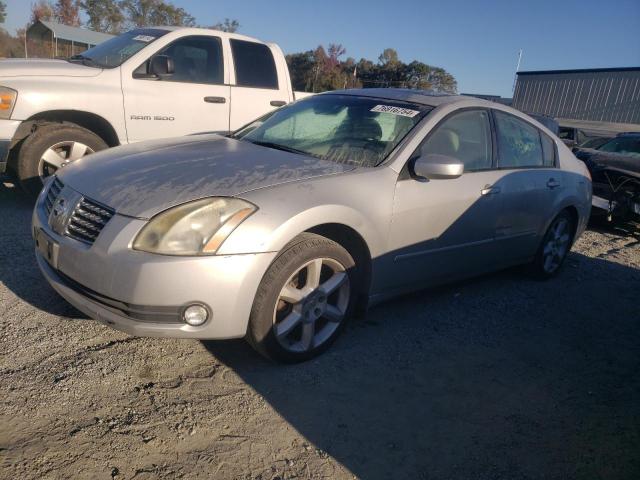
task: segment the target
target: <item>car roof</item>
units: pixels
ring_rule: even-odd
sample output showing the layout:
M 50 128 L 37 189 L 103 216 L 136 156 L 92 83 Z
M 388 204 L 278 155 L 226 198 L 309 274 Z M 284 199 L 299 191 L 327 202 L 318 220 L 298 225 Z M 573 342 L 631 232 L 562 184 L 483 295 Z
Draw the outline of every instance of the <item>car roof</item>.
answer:
M 323 95 L 329 95 L 333 94 L 371 97 L 392 100 L 409 102 L 429 106 L 436 107 L 444 104 L 460 102 L 471 103 L 484 106 L 491 105 L 495 105 L 490 102 L 472 97 L 438 92 L 427 90 L 392 88 L 363 88 L 359 89 L 336 90 L 323 93 Z

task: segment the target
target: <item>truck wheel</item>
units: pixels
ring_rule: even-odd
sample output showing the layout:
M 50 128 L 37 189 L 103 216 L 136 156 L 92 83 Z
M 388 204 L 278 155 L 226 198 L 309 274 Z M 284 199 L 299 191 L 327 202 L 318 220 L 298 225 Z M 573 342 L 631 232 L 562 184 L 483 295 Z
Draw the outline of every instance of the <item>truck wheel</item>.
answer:
M 92 132 L 75 124 L 67 123 L 58 124 L 52 123 L 41 126 L 24 140 L 18 154 L 17 163 L 17 175 L 21 186 L 28 193 L 35 196 L 41 191 L 44 179 L 69 163 L 91 153 L 108 148 L 107 144 L 98 136 Z
M 288 245 L 274 261 L 265 274 L 256 294 L 250 317 L 247 339 L 258 352 L 271 359 L 288 363 L 304 361 L 317 355 L 330 346 L 339 334 L 353 309 L 356 287 L 355 263 L 350 254 L 336 242 L 315 234 L 303 233 Z

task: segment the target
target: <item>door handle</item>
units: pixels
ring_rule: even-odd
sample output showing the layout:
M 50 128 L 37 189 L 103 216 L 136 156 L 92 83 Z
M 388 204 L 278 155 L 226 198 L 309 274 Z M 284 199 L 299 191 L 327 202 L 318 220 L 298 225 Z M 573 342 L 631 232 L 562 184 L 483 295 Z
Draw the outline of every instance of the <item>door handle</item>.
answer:
M 554 189 L 561 186 L 560 182 L 556 181 L 556 180 L 552 178 L 550 179 L 549 179 L 546 185 L 548 188 L 553 189 Z
M 280 100 L 272 100 L 271 102 L 270 100 L 270 105 L 276 107 L 280 107 L 286 105 L 287 102 Z
M 204 98 L 204 102 L 211 103 L 222 104 L 226 103 L 226 99 L 225 97 L 213 96 L 207 96 L 205 97 Z
M 481 191 L 482 196 L 483 195 L 490 195 L 499 194 L 501 191 L 500 187 L 493 186 L 489 185 L 486 185 Z

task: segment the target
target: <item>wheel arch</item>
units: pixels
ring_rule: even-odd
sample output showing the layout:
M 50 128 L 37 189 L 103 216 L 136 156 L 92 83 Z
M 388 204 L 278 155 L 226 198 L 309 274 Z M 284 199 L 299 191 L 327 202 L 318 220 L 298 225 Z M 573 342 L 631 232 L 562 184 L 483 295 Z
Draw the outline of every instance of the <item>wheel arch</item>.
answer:
M 572 219 L 572 244 L 575 242 L 580 220 L 579 212 L 575 205 L 571 204 L 564 207 L 559 213 L 566 211 L 568 212 Z
M 78 110 L 50 110 L 35 114 L 22 122 L 16 131 L 11 143 L 12 148 L 36 130 L 43 125 L 53 123 L 73 123 L 94 133 L 104 140 L 109 147 L 120 146 L 120 141 L 115 129 L 110 122 L 101 116 L 94 113 Z
M 372 259 L 370 250 L 368 245 L 364 238 L 354 229 L 344 224 L 338 223 L 325 223 L 310 228 L 305 231 L 325 237 L 337 243 L 347 250 L 352 257 L 359 268 L 358 275 L 359 275 L 358 284 L 359 289 L 357 309 L 361 311 L 366 308 L 368 296 L 370 289 L 372 274 Z

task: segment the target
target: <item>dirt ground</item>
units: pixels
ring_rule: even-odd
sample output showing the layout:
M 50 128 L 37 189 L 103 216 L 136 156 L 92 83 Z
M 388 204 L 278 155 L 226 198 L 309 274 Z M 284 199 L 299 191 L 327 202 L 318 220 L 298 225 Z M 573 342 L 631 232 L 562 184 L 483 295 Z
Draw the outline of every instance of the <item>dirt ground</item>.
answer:
M 372 309 L 366 318 L 353 322 L 334 346 L 317 360 L 294 366 L 274 365 L 262 359 L 241 341 L 213 342 L 132 338 L 89 320 L 66 304 L 43 280 L 35 264 L 29 231 L 31 204 L 11 184 L 0 181 L 0 477 L 8 479 L 144 479 L 167 478 L 202 479 L 509 479 L 640 479 L 640 240 L 610 231 L 588 231 L 575 247 L 562 274 L 548 283 L 530 280 L 516 270 L 406 297 Z

